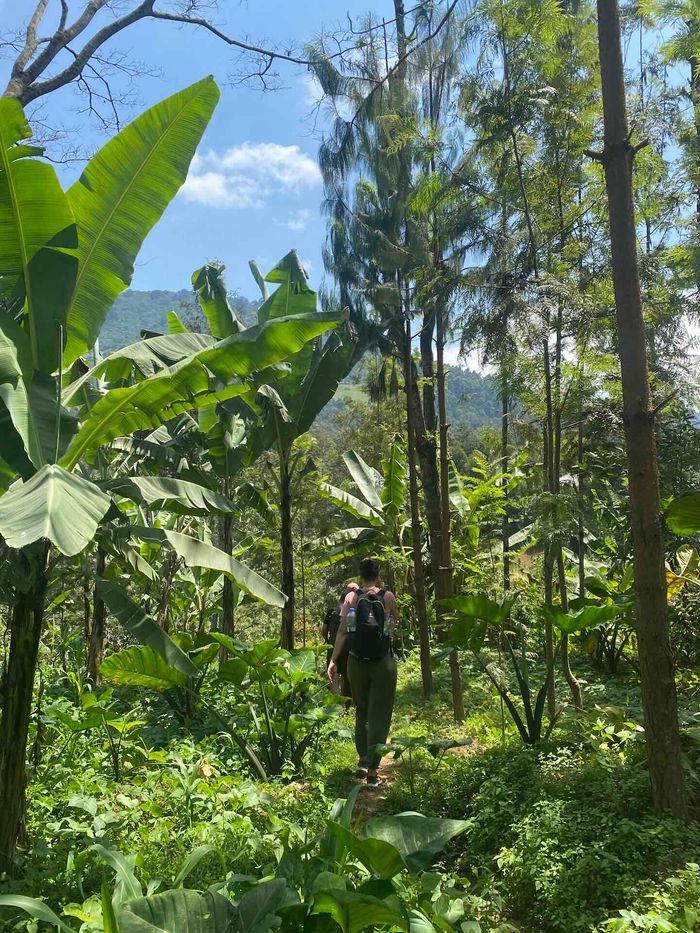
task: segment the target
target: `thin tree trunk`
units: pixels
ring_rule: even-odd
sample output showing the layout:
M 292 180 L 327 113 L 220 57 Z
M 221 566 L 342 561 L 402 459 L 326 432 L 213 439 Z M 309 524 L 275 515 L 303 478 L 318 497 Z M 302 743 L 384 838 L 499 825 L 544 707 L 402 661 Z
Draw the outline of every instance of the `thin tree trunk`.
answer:
M 547 708 L 550 721 L 554 720 L 556 713 L 556 704 L 554 662 L 554 642 L 553 627 L 549 618 L 545 617 L 544 628 L 545 655 L 547 687 Z M 545 538 L 543 560 L 544 603 L 548 606 L 553 605 L 553 572 L 554 560 L 551 540 Z M 545 493 L 549 493 L 548 478 L 548 466 L 550 459 L 549 451 L 550 447 L 550 437 L 548 433 L 547 423 L 543 427 L 543 454 L 544 474 L 543 485 Z
M 9 657 L 2 687 L 2 717 L 0 721 L 0 868 L 8 871 L 11 867 L 17 845 L 25 831 L 26 756 L 32 705 L 32 695 L 42 628 L 46 587 L 46 568 L 48 547 L 43 547 L 32 570 L 33 585 L 29 592 L 20 596 L 12 611 Z
M 553 499 L 554 449 L 554 418 L 552 392 L 552 381 L 548 340 L 545 339 L 543 347 L 546 412 L 543 451 L 543 486 L 546 495 Z M 553 720 L 556 714 L 556 688 L 554 670 L 554 634 L 552 620 L 545 615 L 545 657 L 547 668 L 547 703 L 549 719 Z M 544 601 L 546 606 L 553 606 L 553 578 L 555 559 L 555 549 L 553 527 L 547 528 L 547 537 L 544 550 Z M 552 526 L 556 518 L 554 503 L 550 501 L 546 509 Z M 549 324 L 547 320 L 547 333 L 549 333 Z
M 508 482 L 505 476 L 509 469 L 509 455 L 508 451 L 509 437 L 509 413 L 510 401 L 506 367 L 502 361 L 500 381 L 501 385 L 501 471 L 504 475 L 503 484 L 503 513 L 501 530 L 502 538 L 502 553 L 503 587 L 505 593 L 509 593 L 511 586 L 510 559 L 510 549 L 509 545 L 510 529 L 508 506 Z
M 235 633 L 234 626 L 234 585 L 232 580 L 225 574 L 222 589 L 222 607 L 220 628 L 221 632 L 233 638 Z M 231 556 L 232 549 L 233 519 L 232 515 L 225 515 L 222 520 L 221 525 L 222 546 L 225 553 Z M 229 656 L 228 650 L 222 645 L 218 653 L 219 664 L 225 663 Z
M 406 318 L 403 354 L 406 397 L 408 449 L 409 493 L 411 517 L 413 572 L 416 612 L 418 622 L 422 684 L 424 696 L 430 696 L 433 688 L 432 671 L 430 660 L 430 638 L 422 557 L 422 533 L 418 497 L 418 485 L 414 452 L 415 448 L 414 415 L 413 368 L 411 354 L 411 331 L 410 318 Z
M 579 401 L 577 463 L 578 508 L 577 525 L 578 549 L 578 598 L 584 598 L 586 590 L 585 579 L 585 530 L 584 521 L 585 489 L 584 464 L 583 466 L 584 451 L 583 410 L 582 397 L 582 386 L 579 390 Z
M 89 629 L 87 652 L 87 679 L 93 686 L 97 686 L 101 683 L 99 670 L 104 656 L 106 609 L 104 602 L 98 595 L 96 589 L 93 589 L 93 607 Z M 98 580 L 104 577 L 106 565 L 106 552 L 102 547 L 98 547 L 95 572 Z
M 306 647 L 307 628 L 306 611 L 306 585 L 305 562 L 305 537 L 304 520 L 302 515 L 300 519 L 300 560 L 301 582 L 302 616 L 302 647 Z
M 562 668 L 571 692 L 574 708 L 578 710 L 583 710 L 583 697 L 581 687 L 570 666 L 568 634 L 562 631 L 561 639 Z M 559 545 L 557 552 L 557 559 L 560 595 L 561 610 L 564 614 L 568 612 L 568 599 L 563 552 Z
M 437 461 L 437 447 L 434 434 L 427 431 L 416 380 L 412 377 L 412 394 L 413 400 L 412 413 L 414 429 L 415 448 L 418 458 L 424 495 L 424 504 L 429 536 L 429 546 L 433 584 L 437 589 L 442 556 L 442 521 L 440 499 L 440 485 Z
M 439 594 L 441 598 L 448 599 L 453 595 L 453 571 L 451 549 L 451 522 L 449 488 L 449 454 L 448 443 L 449 425 L 447 421 L 446 392 L 446 374 L 444 361 L 445 329 L 445 308 L 439 308 L 437 312 L 437 381 L 439 416 L 441 503 L 442 533 L 441 537 L 442 551 Z M 460 723 L 464 721 L 465 715 L 461 671 L 457 649 L 452 650 L 449 657 L 451 680 L 453 715 L 456 722 Z
M 294 648 L 295 636 L 294 630 L 295 614 L 295 585 L 291 498 L 291 483 L 289 453 L 280 451 L 280 483 L 281 497 L 280 501 L 281 525 L 281 550 L 282 572 L 281 588 L 287 599 L 282 611 L 280 643 L 283 648 L 290 649 Z
M 627 115 L 618 0 L 597 0 L 599 45 L 604 116 L 604 149 L 601 156 L 605 172 L 609 212 L 612 267 L 620 355 L 634 561 L 637 627 L 643 709 L 651 787 L 655 808 L 683 817 L 687 814 L 680 744 L 674 664 L 669 635 L 664 543 L 662 531 L 655 432 L 655 416 L 650 395 L 638 263 L 632 182 L 634 150 L 631 144 Z
M 175 553 L 171 551 L 168 555 L 166 563 L 166 567 L 159 601 L 158 614 L 158 623 L 164 631 L 169 632 L 170 628 L 170 596 L 173 582 L 177 567 L 178 561 Z
M 562 409 L 563 404 L 561 387 L 562 377 L 563 331 L 563 305 L 559 300 L 556 322 L 554 386 L 554 400 L 555 404 L 554 421 L 555 438 L 553 459 L 552 488 L 555 503 L 558 502 L 561 490 Z M 574 707 L 577 711 L 583 708 L 582 689 L 572 670 L 569 652 L 569 638 L 567 633 L 562 632 L 560 638 L 562 669 L 571 693 Z M 554 542 L 559 583 L 561 611 L 568 612 L 568 598 L 561 530 L 559 526 L 559 519 L 557 516 L 557 527 Z

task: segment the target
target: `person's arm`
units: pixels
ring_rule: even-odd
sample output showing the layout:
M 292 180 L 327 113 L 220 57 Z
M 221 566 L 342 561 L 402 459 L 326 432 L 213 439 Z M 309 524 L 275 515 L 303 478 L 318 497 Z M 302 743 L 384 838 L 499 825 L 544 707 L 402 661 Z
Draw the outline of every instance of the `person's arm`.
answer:
M 347 614 L 355 594 L 349 594 L 341 607 L 340 620 L 340 624 L 337 632 L 332 655 L 327 672 L 329 680 L 334 681 L 337 675 L 337 662 L 345 647 L 347 639 Z
M 329 628 L 328 624 L 324 621 L 321 628 L 321 633 L 324 643 L 327 642 L 329 632 Z
M 393 616 L 395 623 L 395 628 L 398 624 L 398 619 L 399 617 L 397 600 L 393 592 L 389 591 L 386 591 L 384 599 L 385 604 L 386 616 Z

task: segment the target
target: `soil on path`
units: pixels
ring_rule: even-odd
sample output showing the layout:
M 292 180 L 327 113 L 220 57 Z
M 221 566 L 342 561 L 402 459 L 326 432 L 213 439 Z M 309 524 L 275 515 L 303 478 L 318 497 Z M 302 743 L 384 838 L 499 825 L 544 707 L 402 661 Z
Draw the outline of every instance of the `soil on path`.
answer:
M 356 783 L 362 785 L 355 803 L 353 818 L 363 823 L 375 816 L 383 810 L 389 788 L 396 778 L 396 760 L 390 757 L 385 757 L 381 762 L 377 772 L 381 780 L 381 784 L 376 787 L 368 786 L 364 778 L 357 778 Z

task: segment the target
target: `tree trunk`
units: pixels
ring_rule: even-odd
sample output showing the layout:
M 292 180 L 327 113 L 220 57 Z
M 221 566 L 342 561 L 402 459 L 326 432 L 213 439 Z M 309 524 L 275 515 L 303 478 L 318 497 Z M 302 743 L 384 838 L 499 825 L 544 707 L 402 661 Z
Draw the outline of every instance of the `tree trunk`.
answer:
M 545 343 L 545 350 L 544 354 L 547 415 L 543 431 L 543 486 L 545 495 L 551 495 L 551 479 L 553 467 L 552 457 L 553 451 L 553 419 L 551 389 L 551 375 L 549 363 L 549 345 Z M 550 721 L 554 720 L 556 713 L 556 686 L 554 670 L 554 638 L 553 625 L 549 617 L 545 616 L 544 624 L 545 646 L 545 658 L 547 670 L 547 708 Z M 545 536 L 543 577 L 544 585 L 544 601 L 546 606 L 553 606 L 553 577 L 555 556 L 551 527 Z M 552 504 L 546 507 L 552 521 Z
M 97 594 L 96 590 L 93 590 L 93 607 L 89 629 L 87 652 L 87 679 L 94 686 L 100 686 L 100 666 L 104 657 L 105 624 L 106 618 L 106 608 L 104 602 Z M 106 552 L 102 547 L 98 547 L 95 572 L 97 579 L 103 579 L 106 566 Z
M 571 692 L 574 708 L 578 710 L 583 710 L 583 697 L 581 687 L 571 668 L 569 654 L 568 633 L 561 632 L 561 641 L 562 668 Z M 568 599 L 563 552 L 560 545 L 557 551 L 557 561 L 559 581 L 561 610 L 564 614 L 568 612 Z
M 228 576 L 224 576 L 222 591 L 222 606 L 220 631 L 230 637 L 234 637 L 234 597 L 233 582 Z M 228 555 L 231 555 L 232 547 L 232 535 L 233 519 L 231 515 L 227 515 L 222 518 L 221 529 L 223 551 Z M 230 655 L 223 645 L 218 654 L 219 663 L 224 664 Z
M 413 401 L 412 412 L 414 431 L 415 448 L 418 458 L 424 495 L 424 504 L 429 536 L 429 546 L 433 584 L 437 589 L 442 556 L 442 521 L 440 499 L 440 486 L 437 462 L 437 447 L 434 434 L 427 431 L 416 380 L 412 377 L 412 393 Z
M 173 582 L 177 569 L 178 561 L 175 552 L 171 551 L 168 555 L 166 563 L 165 573 L 160 595 L 157 620 L 161 627 L 165 632 L 169 632 L 170 628 L 170 622 L 169 601 Z
M 433 689 L 432 670 L 430 660 L 430 639 L 422 555 L 422 533 L 418 497 L 418 486 L 414 453 L 415 449 L 414 414 L 415 395 L 413 389 L 413 368 L 411 354 L 411 331 L 410 318 L 406 318 L 403 354 L 407 417 L 409 491 L 411 518 L 412 541 L 413 577 L 416 611 L 418 624 L 422 683 L 424 696 L 429 697 Z
M 584 598 L 586 590 L 585 579 L 585 534 L 584 517 L 585 495 L 585 482 L 583 461 L 584 457 L 583 408 L 582 400 L 582 388 L 579 388 L 579 403 L 577 465 L 578 506 L 577 525 L 578 551 L 578 598 Z
M 618 0 L 597 0 L 599 45 L 604 116 L 604 149 L 601 156 L 605 172 L 609 213 L 612 265 L 623 394 L 623 411 L 626 439 L 635 581 L 638 646 L 646 741 L 653 800 L 656 809 L 684 817 L 687 813 L 680 745 L 674 665 L 669 634 L 664 545 L 661 518 L 655 433 L 655 416 L 650 395 L 638 264 L 632 181 L 634 150 L 629 140 Z
M 501 363 L 501 408 L 502 412 L 501 419 L 501 472 L 507 475 L 509 467 L 508 445 L 509 441 L 509 411 L 510 401 L 507 380 L 506 364 Z M 508 480 L 503 478 L 503 512 L 501 532 L 502 536 L 502 552 L 503 588 L 505 593 L 509 593 L 511 582 L 509 544 L 510 531 L 508 507 Z
M 446 398 L 446 374 L 444 362 L 445 328 L 445 310 L 441 307 L 437 313 L 437 381 L 439 416 L 440 460 L 440 491 L 442 532 L 441 537 L 442 551 L 441 560 L 439 596 L 448 600 L 453 594 L 453 571 L 451 549 L 451 521 L 449 491 L 449 456 L 448 443 L 449 425 L 447 421 Z M 458 651 L 454 648 L 449 657 L 451 680 L 453 715 L 456 722 L 460 723 L 464 721 L 465 715 L 461 672 Z
M 292 530 L 291 488 L 291 481 L 289 455 L 288 451 L 280 451 L 280 483 L 281 497 L 280 501 L 281 527 L 281 551 L 282 573 L 281 588 L 287 599 L 282 611 L 280 643 L 283 648 L 290 649 L 294 648 L 295 636 L 294 630 L 295 614 L 295 590 L 294 557 Z
M 10 870 L 16 847 L 24 831 L 26 775 L 26 758 L 33 690 L 43 619 L 46 584 L 46 566 L 48 547 L 43 547 L 35 565 L 32 569 L 33 585 L 29 592 L 20 596 L 12 611 L 9 657 L 2 687 L 2 717 L 0 721 L 0 870 Z
M 547 681 L 547 707 L 549 719 L 553 721 L 556 715 L 556 701 L 554 665 L 554 637 L 552 621 L 545 617 L 544 632 L 546 673 Z M 553 605 L 553 573 L 554 565 L 553 550 L 551 542 L 545 542 L 544 549 L 544 565 L 543 569 L 544 587 L 544 603 L 549 606 Z

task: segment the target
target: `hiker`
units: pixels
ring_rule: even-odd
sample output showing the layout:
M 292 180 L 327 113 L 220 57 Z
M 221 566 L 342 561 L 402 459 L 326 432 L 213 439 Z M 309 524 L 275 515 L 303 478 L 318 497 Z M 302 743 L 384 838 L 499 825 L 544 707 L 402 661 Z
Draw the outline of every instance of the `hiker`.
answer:
M 364 558 L 360 565 L 361 586 L 358 592 L 351 592 L 346 597 L 341 610 L 340 624 L 328 669 L 328 676 L 331 681 L 335 679 L 338 662 L 346 646 L 349 650 L 348 667 L 352 696 L 356 706 L 355 743 L 359 758 L 356 776 L 365 777 L 369 786 L 377 786 L 382 782 L 377 773 L 381 757 L 375 747 L 386 743 L 389 732 L 396 690 L 397 670 L 392 647 L 392 639 L 398 614 L 395 594 L 381 588 L 379 561 L 372 558 Z
M 326 660 L 327 667 L 330 663 L 340 624 L 341 611 L 344 602 L 349 593 L 359 591 L 359 585 L 354 582 L 347 582 L 341 594 L 340 601 L 326 613 L 321 631 L 324 642 L 329 645 Z M 340 695 L 349 699 L 352 697 L 347 670 L 348 651 L 347 646 L 339 658 L 336 666 L 338 677 Z

